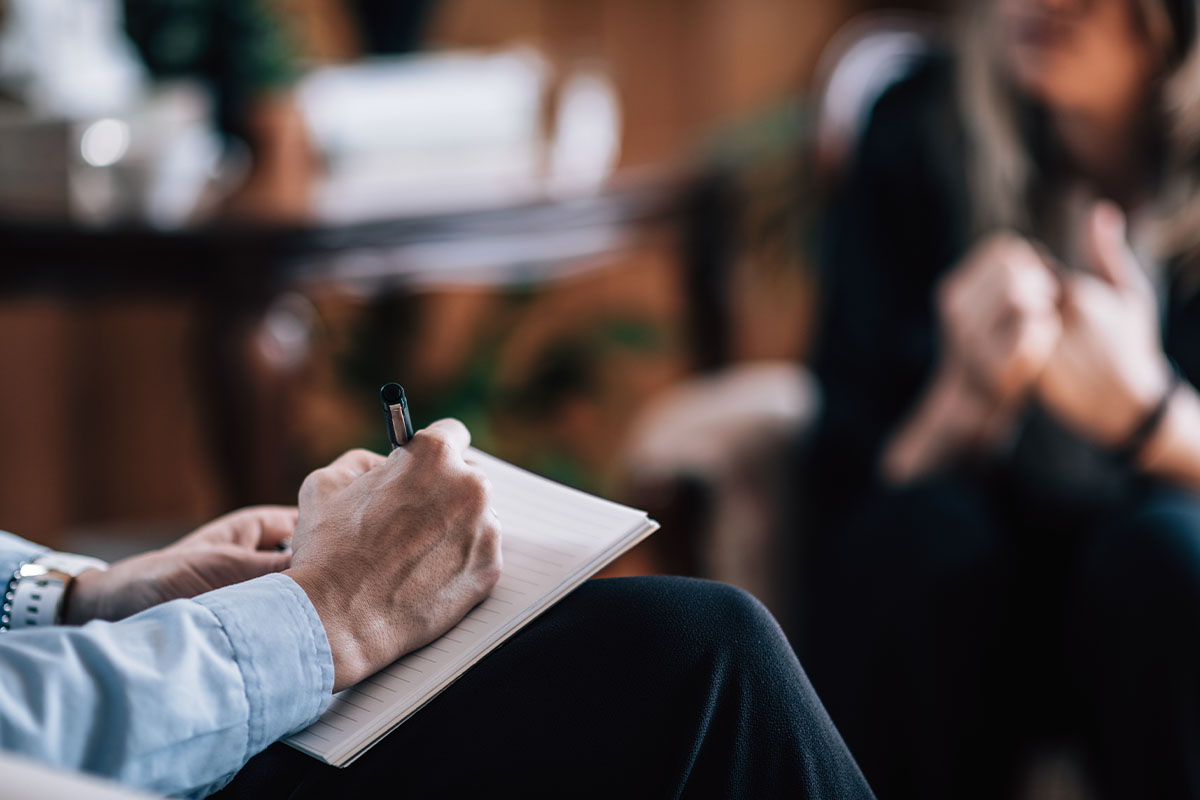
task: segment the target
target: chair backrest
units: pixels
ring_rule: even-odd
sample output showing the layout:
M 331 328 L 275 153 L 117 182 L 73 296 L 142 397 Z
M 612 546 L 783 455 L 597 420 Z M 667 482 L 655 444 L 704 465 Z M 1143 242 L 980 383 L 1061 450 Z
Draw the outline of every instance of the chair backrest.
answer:
M 814 95 L 817 100 L 816 145 L 816 161 L 823 178 L 836 178 L 857 146 L 876 102 L 893 85 L 904 78 L 918 61 L 932 50 L 942 37 L 939 24 L 933 16 L 912 12 L 870 13 L 854 18 L 841 28 L 825 48 L 817 66 Z

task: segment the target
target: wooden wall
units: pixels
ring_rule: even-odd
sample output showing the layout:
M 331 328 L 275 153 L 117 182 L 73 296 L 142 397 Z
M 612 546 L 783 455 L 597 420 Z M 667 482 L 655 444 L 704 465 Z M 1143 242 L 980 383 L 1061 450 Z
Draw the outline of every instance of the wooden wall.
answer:
M 525 41 L 547 52 L 555 64 L 565 67 L 578 60 L 600 59 L 612 73 L 621 96 L 627 123 L 622 159 L 625 166 L 663 163 L 695 144 L 712 125 L 730 120 L 802 89 L 828 36 L 860 4 L 834 0 L 590 0 L 581 3 L 558 0 L 452 0 L 444 3 L 434 22 L 432 40 L 452 46 L 489 47 Z

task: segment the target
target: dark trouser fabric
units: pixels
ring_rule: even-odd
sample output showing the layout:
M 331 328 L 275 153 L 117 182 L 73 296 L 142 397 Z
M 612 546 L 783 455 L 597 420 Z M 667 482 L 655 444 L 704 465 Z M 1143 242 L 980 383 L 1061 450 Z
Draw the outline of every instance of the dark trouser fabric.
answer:
M 220 798 L 438 797 L 705 798 L 871 798 L 871 792 L 819 702 L 784 636 L 766 610 L 746 593 L 720 584 L 681 578 L 638 578 L 590 581 L 479 664 L 433 702 L 345 770 L 334 769 L 278 743 L 251 761 Z
M 940 480 L 882 496 L 814 554 L 803 656 L 817 690 L 880 799 L 1011 798 L 1030 756 L 1046 744 L 1070 747 L 1081 754 L 1099 798 L 1200 798 L 1200 499 L 1180 491 L 1149 487 L 1116 509 L 1105 507 L 1092 514 L 1055 514 L 1039 508 L 1014 508 L 1004 496 L 961 481 Z
M 1161 494 L 1123 521 L 1102 532 L 1087 551 L 1070 610 L 1068 665 L 1086 704 L 1083 709 L 1091 733 L 1092 769 L 1104 798 L 1200 798 L 1200 501 L 1190 494 Z

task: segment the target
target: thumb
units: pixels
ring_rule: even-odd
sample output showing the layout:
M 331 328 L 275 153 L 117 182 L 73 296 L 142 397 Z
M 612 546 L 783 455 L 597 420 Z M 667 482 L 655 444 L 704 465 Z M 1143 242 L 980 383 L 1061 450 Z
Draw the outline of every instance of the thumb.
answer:
M 1086 266 L 1091 273 L 1116 288 L 1140 288 L 1145 278 L 1137 261 L 1131 250 L 1126 237 L 1126 219 L 1119 207 L 1107 200 L 1096 204 L 1088 214 L 1085 236 L 1085 254 Z

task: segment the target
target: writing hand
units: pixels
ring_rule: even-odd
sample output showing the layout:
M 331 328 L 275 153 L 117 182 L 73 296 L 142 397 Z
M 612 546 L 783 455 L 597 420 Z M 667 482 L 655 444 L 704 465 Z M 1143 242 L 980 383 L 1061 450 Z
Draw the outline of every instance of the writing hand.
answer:
M 323 622 L 333 654 L 336 691 L 358 682 L 401 656 L 437 638 L 486 597 L 500 576 L 500 526 L 490 508 L 488 479 L 462 457 L 471 437 L 461 422 L 444 419 L 417 433 L 409 443 L 385 457 L 362 450 L 352 451 L 307 477 L 300 491 L 299 519 L 293 540 L 293 563 L 287 573 L 306 591 Z

